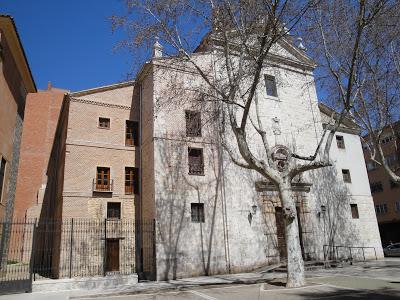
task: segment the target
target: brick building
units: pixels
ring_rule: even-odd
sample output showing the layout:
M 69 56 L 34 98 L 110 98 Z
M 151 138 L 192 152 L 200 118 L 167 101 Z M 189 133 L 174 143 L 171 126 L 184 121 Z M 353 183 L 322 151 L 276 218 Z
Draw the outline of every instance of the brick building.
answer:
M 11 218 L 13 209 L 18 169 L 20 147 L 25 105 L 26 94 L 36 92 L 36 87 L 14 22 L 11 16 L 4 15 L 0 15 L 0 219 L 4 219 L 5 215 Z
M 55 132 L 64 95 L 68 90 L 53 88 L 50 82 L 48 88 L 49 89 L 35 93 L 29 93 L 26 98 L 25 113 L 21 145 L 20 157 L 14 209 L 14 220 L 21 220 L 25 218 L 27 213 L 27 209 L 34 206 L 39 203 L 42 203 L 47 179 L 46 173 L 51 149 L 53 145 Z
M 62 106 L 47 169 L 47 182 L 42 201 L 27 210 L 27 218 L 39 218 L 38 230 L 43 233 L 39 238 L 38 245 L 54 245 L 43 250 L 45 258 L 51 256 L 50 261 L 42 261 L 40 267 L 50 269 L 52 277 L 61 277 L 86 274 L 96 275 L 116 271 L 127 274 L 133 273 L 135 265 L 135 201 L 138 201 L 139 188 L 138 175 L 138 115 L 137 104 L 132 101 L 133 81 L 119 84 L 66 94 Z M 72 246 L 72 233 L 74 248 L 72 256 L 68 256 Z M 69 220 L 75 219 L 75 230 Z M 72 257 L 74 262 L 70 264 Z
M 364 147 L 364 152 L 370 185 L 371 193 L 372 193 L 382 242 L 385 246 L 391 242 L 400 242 L 400 185 L 392 181 L 384 169 L 376 163 L 372 161 L 367 147 Z M 400 122 L 392 123 L 392 128 L 388 127 L 383 130 L 380 141 L 387 163 L 392 170 L 398 170 L 400 166 L 400 151 L 399 147 L 400 137 Z
M 163 56 L 157 42 L 152 60 L 144 65 L 134 81 L 69 94 L 65 95 L 47 172 L 48 180 L 42 206 L 27 212 L 31 216 L 40 214 L 40 220 L 71 218 L 155 220 L 155 239 L 145 239 L 143 229 L 130 230 L 130 238 L 118 235 L 118 230 L 104 230 L 104 239 L 96 231 L 94 236 L 86 237 L 87 243 L 101 243 L 108 260 L 98 254 L 87 259 L 82 251 L 76 254 L 91 265 L 100 265 L 123 257 L 124 243 L 134 235 L 136 250 L 124 259 L 131 267 L 136 263 L 135 270 L 162 279 L 245 271 L 286 259 L 285 240 L 282 218 L 282 205 L 276 188 L 254 172 L 235 166 L 221 146 L 222 138 L 235 147 L 228 125 L 221 130 L 218 109 L 212 101 L 198 105 L 193 90 L 202 86 L 202 80 L 184 63 Z M 300 230 L 299 236 L 304 260 L 322 260 L 336 245 L 344 246 L 340 253 L 334 249 L 335 255 L 348 259 L 348 247 L 353 247 L 352 258 L 380 258 L 383 254 L 359 136 L 359 127 L 351 120 L 345 120 L 337 133 L 330 154 L 334 166 L 302 174 L 293 185 Z M 274 64 L 263 69 L 263 80 L 256 92 L 261 104 L 262 120 L 266 124 L 268 138 L 275 146 L 287 145 L 302 155 L 314 152 L 333 111 L 317 101 L 313 72 L 315 65 L 303 52 L 288 41 L 283 41 L 273 52 Z M 206 67 L 216 60 L 205 39 L 192 58 Z M 68 242 L 68 236 L 62 234 L 51 241 L 56 247 Z M 64 253 L 53 253 L 53 269 L 62 268 L 59 259 Z M 148 260 L 143 258 L 144 251 L 150 251 L 152 257 Z M 216 63 L 216 70 L 214 76 L 222 76 Z M 254 142 L 254 151 L 261 146 Z M 120 264 L 113 270 L 123 270 Z

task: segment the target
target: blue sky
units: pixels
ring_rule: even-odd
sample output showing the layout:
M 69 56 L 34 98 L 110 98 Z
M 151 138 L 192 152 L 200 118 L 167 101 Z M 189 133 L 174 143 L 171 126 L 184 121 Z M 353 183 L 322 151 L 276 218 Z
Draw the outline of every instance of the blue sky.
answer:
M 64 88 L 74 91 L 110 84 L 125 80 L 133 62 L 132 55 L 125 50 L 113 51 L 114 47 L 118 41 L 124 38 L 123 32 L 112 33 L 111 24 L 108 20 L 109 16 L 123 12 L 123 0 L 62 0 L 0 0 L 0 14 L 9 14 L 13 16 L 25 50 L 38 89 L 46 89 L 48 81 L 51 81 L 54 87 Z

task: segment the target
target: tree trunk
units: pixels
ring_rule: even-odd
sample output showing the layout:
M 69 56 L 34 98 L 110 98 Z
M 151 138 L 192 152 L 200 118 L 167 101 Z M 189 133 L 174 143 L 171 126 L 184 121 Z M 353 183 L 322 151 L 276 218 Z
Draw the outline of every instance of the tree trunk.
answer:
M 300 243 L 299 236 L 298 222 L 297 218 L 296 205 L 291 188 L 291 184 L 290 180 L 284 180 L 284 182 L 279 185 L 280 198 L 281 198 L 284 216 L 286 237 L 287 259 L 287 283 L 286 287 L 299 287 L 305 285 L 304 269 L 304 265 Z

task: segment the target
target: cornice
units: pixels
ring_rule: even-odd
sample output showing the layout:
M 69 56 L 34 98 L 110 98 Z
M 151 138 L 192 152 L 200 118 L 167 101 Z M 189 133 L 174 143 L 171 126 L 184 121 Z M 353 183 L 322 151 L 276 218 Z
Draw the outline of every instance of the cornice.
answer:
M 80 98 L 70 97 L 70 101 L 73 102 L 82 103 L 92 105 L 101 106 L 105 107 L 121 109 L 126 110 L 130 110 L 133 108 L 130 106 L 123 105 L 108 103 L 95 101 L 93 100 L 84 99 Z

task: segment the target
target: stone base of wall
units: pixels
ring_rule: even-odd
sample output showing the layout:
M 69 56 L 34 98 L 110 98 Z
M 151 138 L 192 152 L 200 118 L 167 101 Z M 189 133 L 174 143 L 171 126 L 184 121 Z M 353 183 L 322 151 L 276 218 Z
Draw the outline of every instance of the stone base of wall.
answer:
M 129 286 L 138 283 L 138 278 L 137 274 L 132 274 L 130 275 L 109 275 L 102 277 L 91 277 L 79 278 L 65 279 L 45 280 L 41 280 L 33 282 L 32 288 L 32 292 L 52 292 L 56 291 L 79 290 L 92 290 L 99 289 L 97 290 L 120 288 L 118 287 Z

